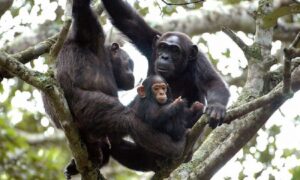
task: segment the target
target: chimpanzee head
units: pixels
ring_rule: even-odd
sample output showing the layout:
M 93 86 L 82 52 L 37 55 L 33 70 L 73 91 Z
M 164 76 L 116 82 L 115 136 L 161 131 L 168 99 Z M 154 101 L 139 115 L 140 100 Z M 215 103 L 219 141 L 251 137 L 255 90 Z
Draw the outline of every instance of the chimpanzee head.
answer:
M 114 43 L 109 47 L 109 51 L 113 69 L 113 71 L 117 85 L 119 90 L 128 90 L 133 88 L 134 86 L 134 81 L 135 81 L 133 73 L 134 65 L 133 61 L 129 56 L 126 51 L 125 51 L 119 47 L 119 44 L 115 43 Z
M 161 105 L 165 104 L 171 101 L 171 94 L 170 89 L 168 85 L 164 79 L 161 76 L 157 75 L 153 75 L 155 76 L 150 76 L 143 81 L 142 85 L 138 87 L 137 91 L 140 98 L 146 98 L 147 100 L 155 102 Z
M 197 59 L 198 51 L 197 46 L 193 44 L 190 38 L 185 34 L 178 32 L 166 32 L 162 36 L 158 38 L 154 45 L 155 51 L 156 52 L 155 56 L 155 72 L 160 75 L 167 79 L 176 77 L 181 75 L 186 69 L 189 61 L 193 61 Z

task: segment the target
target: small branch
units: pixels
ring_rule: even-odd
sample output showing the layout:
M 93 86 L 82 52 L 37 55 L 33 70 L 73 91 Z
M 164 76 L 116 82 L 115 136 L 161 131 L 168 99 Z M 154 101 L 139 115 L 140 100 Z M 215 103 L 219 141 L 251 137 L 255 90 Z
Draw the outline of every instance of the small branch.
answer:
M 238 118 L 245 115 L 270 103 L 276 99 L 284 95 L 282 92 L 282 84 L 280 84 L 276 86 L 278 87 L 273 88 L 276 90 L 270 92 L 267 94 L 249 102 L 241 105 L 239 107 L 228 110 L 226 116 L 224 120 L 224 123 L 229 123 Z
M 290 48 L 296 48 L 298 45 L 300 41 L 300 32 L 299 32 L 293 42 L 291 43 Z
M 222 31 L 230 37 L 241 49 L 246 55 L 248 53 L 246 53 L 249 49 L 249 47 L 236 35 L 233 31 L 226 27 L 224 27 L 223 26 Z
M 37 58 L 43 54 L 47 53 L 55 42 L 58 37 L 58 35 L 55 35 L 44 41 L 39 43 L 36 45 L 32 47 L 30 47 L 23 51 L 22 51 L 9 56 L 16 59 L 20 62 L 24 64 L 25 64 L 31 61 L 32 60 Z M 7 71 L 0 67 L 0 83 L 1 81 L 1 77 L 10 78 L 14 77 L 13 76 L 13 75 L 7 72 Z
M 0 66 L 4 67 L 7 70 L 11 73 L 18 76 L 21 79 L 35 87 L 39 89 L 45 89 L 45 86 L 43 86 L 43 81 L 47 80 L 43 74 L 39 72 L 31 70 L 21 63 L 16 59 L 6 53 L 2 51 L 0 51 Z
M 190 2 L 184 3 L 170 3 L 165 0 L 162 0 L 162 2 L 163 2 L 167 5 L 180 5 L 178 6 L 182 5 L 186 5 L 198 3 L 202 3 L 206 0 L 198 0 Z
M 69 19 L 64 22 L 64 25 L 60 32 L 56 42 L 52 47 L 50 50 L 50 54 L 52 58 L 51 57 L 51 62 L 55 62 L 53 60 L 56 58 L 59 52 L 62 47 L 65 40 L 68 34 L 69 29 L 72 21 L 73 20 Z
M 223 76 L 225 81 L 230 85 L 234 85 L 240 87 L 242 87 L 245 83 L 247 79 L 247 75 L 248 69 L 246 68 L 244 69 L 243 70 L 242 75 L 238 76 L 239 77 L 234 77 L 234 78 L 229 75 L 225 76 Z
M 294 57 L 297 57 L 297 50 L 295 49 L 297 46 L 300 40 L 300 33 L 298 33 L 295 39 L 287 49 L 284 49 L 284 53 L 285 57 L 284 62 L 283 82 L 284 88 L 283 86 L 283 91 L 285 94 L 289 94 L 291 91 L 291 62 Z
M 283 80 L 283 93 L 288 94 L 291 92 L 291 59 L 287 58 L 285 58 L 284 61 L 284 65 Z

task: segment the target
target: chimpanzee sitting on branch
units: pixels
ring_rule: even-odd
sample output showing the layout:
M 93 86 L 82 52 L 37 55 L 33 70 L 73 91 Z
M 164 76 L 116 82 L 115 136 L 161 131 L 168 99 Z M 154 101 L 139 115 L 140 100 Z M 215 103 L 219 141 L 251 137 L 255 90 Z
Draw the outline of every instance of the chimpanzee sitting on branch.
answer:
M 104 6 L 111 18 L 112 23 L 131 40 L 134 45 L 148 58 L 148 76 L 158 74 L 164 77 L 172 90 L 173 97 L 181 97 L 187 100 L 189 106 L 196 101 L 207 103 L 205 113 L 210 117 L 209 122 L 210 127 L 214 128 L 221 124 L 225 116 L 226 108 L 230 94 L 226 84 L 219 75 L 205 56 L 191 40 L 186 34 L 178 32 L 173 32 L 161 33 L 150 27 L 136 11 L 126 2 L 122 0 L 102 0 Z M 124 165 L 135 170 L 148 171 L 156 171 L 160 169 L 155 162 L 165 159 L 155 153 L 152 153 L 136 144 L 125 141 L 121 141 L 118 145 L 112 146 L 112 156 Z M 196 121 L 187 126 L 192 127 Z
M 167 134 L 171 136 L 172 140 L 178 141 L 185 135 L 187 123 L 189 121 L 195 122 L 202 115 L 201 111 L 203 108 L 203 104 L 196 102 L 193 104 L 191 108 L 187 108 L 186 102 L 179 97 L 172 102 L 172 97 L 170 89 L 167 83 L 162 77 L 158 75 L 150 76 L 145 80 L 143 81 L 142 85 L 137 88 L 138 95 L 134 101 L 129 105 L 136 110 L 137 116 L 145 122 L 149 124 L 154 128 L 159 131 Z
M 89 158 L 95 167 L 101 168 L 107 161 L 109 157 L 109 148 L 107 138 L 108 136 L 112 141 L 119 140 L 124 136 L 129 134 L 139 145 L 149 151 L 164 157 L 176 157 L 182 153 L 185 144 L 185 140 L 178 142 L 173 142 L 170 137 L 162 133 L 156 131 L 138 118 L 132 109 L 122 105 L 118 99 L 117 89 L 127 89 L 132 87 L 133 78 L 126 78 L 132 75 L 130 60 L 127 64 L 127 54 L 122 52 L 116 44 L 109 46 L 104 46 L 105 36 L 102 27 L 90 6 L 91 0 L 73 0 L 72 13 L 73 20 L 70 31 L 58 55 L 56 65 L 57 71 L 56 78 L 63 91 L 65 96 L 74 121 L 80 133 L 81 138 L 86 145 L 89 153 Z M 74 172 L 69 172 L 69 176 L 76 172 L 76 165 L 72 162 L 69 167 L 73 168 Z M 56 120 L 54 113 L 51 119 Z M 55 124 L 60 127 L 59 122 Z M 120 74 L 125 71 L 125 75 Z M 48 109 L 51 115 L 51 109 Z

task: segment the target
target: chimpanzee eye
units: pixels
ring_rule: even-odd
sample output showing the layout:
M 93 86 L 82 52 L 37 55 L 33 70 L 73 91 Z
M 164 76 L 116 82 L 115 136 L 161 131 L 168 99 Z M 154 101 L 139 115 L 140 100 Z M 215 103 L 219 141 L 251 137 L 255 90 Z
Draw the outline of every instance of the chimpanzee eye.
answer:
M 172 45 L 171 47 L 171 51 L 174 53 L 180 53 L 180 48 L 178 46 Z
M 164 43 L 160 43 L 158 46 L 158 47 L 160 50 L 164 50 L 166 48 L 166 44 Z
M 153 88 L 154 91 L 158 91 L 160 89 L 156 86 L 154 87 Z

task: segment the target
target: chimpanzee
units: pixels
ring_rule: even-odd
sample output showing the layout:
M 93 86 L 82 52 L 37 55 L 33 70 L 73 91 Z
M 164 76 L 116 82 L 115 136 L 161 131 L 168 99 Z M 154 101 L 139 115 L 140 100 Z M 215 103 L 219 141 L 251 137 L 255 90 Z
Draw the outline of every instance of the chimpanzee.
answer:
M 110 59 L 112 63 L 113 73 L 117 84 L 118 90 L 128 90 L 134 88 L 134 78 L 133 71 L 134 65 L 132 60 L 127 53 L 127 52 L 120 48 L 118 43 L 113 43 L 110 45 L 104 45 L 109 55 Z M 110 143 L 108 139 L 101 139 L 97 141 L 95 139 L 91 148 L 95 151 L 102 150 L 103 157 L 102 166 L 109 162 L 109 155 Z M 47 97 L 43 92 L 42 97 L 44 105 L 45 110 L 48 115 L 57 128 L 62 128 L 58 120 L 56 112 L 52 107 Z M 79 173 L 76 167 L 74 159 L 73 158 L 66 167 L 65 172 L 67 179 L 70 179 L 72 175 L 75 175 Z M 99 148 L 95 148 L 98 144 Z M 93 159 L 96 158 L 97 160 L 97 157 L 92 157 Z
M 110 45 L 105 45 L 105 47 L 109 55 L 110 59 L 112 63 L 113 72 L 116 82 L 118 90 L 129 90 L 133 88 L 134 88 L 134 84 L 135 80 L 133 73 L 134 65 L 133 61 L 129 56 L 126 51 L 120 48 L 119 44 L 117 43 L 113 43 Z M 48 115 L 56 127 L 60 129 L 62 128 L 58 120 L 57 116 L 57 112 L 52 109 L 52 105 L 49 102 L 46 96 L 42 93 L 42 97 L 45 110 Z
M 135 46 L 148 58 L 148 75 L 158 74 L 164 77 L 172 90 L 173 97 L 181 97 L 186 99 L 189 106 L 196 101 L 207 103 L 205 113 L 210 116 L 209 125 L 213 128 L 221 124 L 225 115 L 226 107 L 230 94 L 227 85 L 218 74 L 205 56 L 191 40 L 186 34 L 178 32 L 172 32 L 160 33 L 149 26 L 143 19 L 129 4 L 122 0 L 102 0 L 105 7 L 111 18 L 113 24 L 130 39 Z M 156 154 L 151 153 L 137 145 L 123 140 L 118 146 L 113 146 L 112 150 L 113 157 L 126 166 L 133 169 L 146 171 L 158 169 L 155 162 Z M 190 123 L 189 127 L 192 127 L 194 123 Z M 162 159 L 158 156 L 157 160 Z
M 118 99 L 117 94 L 119 83 L 124 82 L 114 72 L 117 67 L 113 54 L 104 46 L 105 38 L 102 27 L 90 7 L 90 0 L 73 0 L 73 7 L 72 12 L 73 20 L 70 32 L 58 56 L 56 66 L 57 70 L 56 77 L 60 85 L 63 90 L 75 123 L 79 129 L 81 137 L 86 144 L 91 159 L 96 167 L 102 167 L 105 158 L 100 148 L 102 142 L 107 146 L 106 140 L 107 135 L 112 140 L 118 140 L 125 135 L 130 134 L 135 141 L 144 148 L 165 157 L 175 157 L 181 154 L 184 148 L 185 143 L 185 139 L 179 142 L 173 142 L 169 136 L 158 132 L 139 119 L 131 109 L 122 105 Z M 114 50 L 116 46 L 112 46 L 110 50 Z M 123 60 L 124 56 L 118 56 Z
M 179 97 L 173 101 L 172 100 L 170 88 L 166 82 L 162 77 L 157 75 L 147 77 L 148 78 L 143 81 L 142 85 L 137 88 L 138 94 L 135 101 L 134 100 L 130 106 L 137 111 L 136 112 L 139 118 L 161 132 L 165 133 L 171 136 L 172 140 L 178 141 L 185 135 L 187 121 L 193 119 L 197 120 L 200 116 L 199 111 L 204 107 L 200 102 L 196 102 L 192 105 L 191 109 L 188 109 L 184 100 Z M 197 117 L 196 114 L 199 114 Z M 194 115 L 194 117 L 191 116 Z
M 195 101 L 205 102 L 206 99 L 207 101 L 206 113 L 210 116 L 210 126 L 213 128 L 220 124 L 225 115 L 225 111 L 229 96 L 229 91 L 226 85 L 222 79 L 217 73 L 202 52 L 198 50 L 197 46 L 193 44 L 189 37 L 185 34 L 178 32 L 169 32 L 161 34 L 161 33 L 153 29 L 131 8 L 129 4 L 122 0 L 116 0 L 112 1 L 108 0 L 102 0 L 103 3 L 112 20 L 112 23 L 122 32 L 131 39 L 134 45 L 147 57 L 149 65 L 148 75 L 158 74 L 162 76 L 166 79 L 172 90 L 174 97 L 178 97 L 181 96 L 187 100 L 190 106 Z

